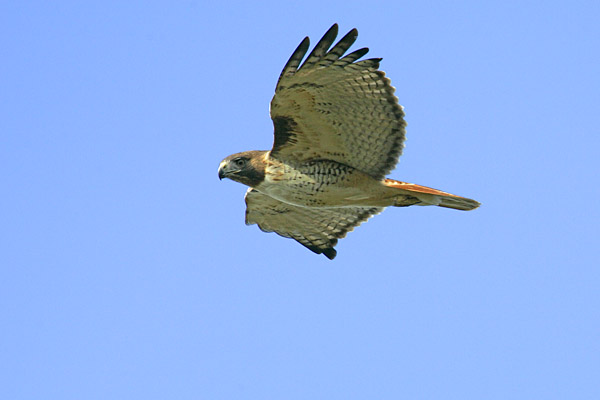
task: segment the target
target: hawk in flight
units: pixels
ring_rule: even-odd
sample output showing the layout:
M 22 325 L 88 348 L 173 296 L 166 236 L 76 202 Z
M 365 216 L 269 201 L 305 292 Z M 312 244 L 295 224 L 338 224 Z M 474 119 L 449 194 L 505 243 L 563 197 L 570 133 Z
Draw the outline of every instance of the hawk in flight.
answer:
M 304 38 L 292 55 L 280 75 L 270 107 L 270 113 L 274 127 L 274 142 L 271 151 L 246 151 L 228 156 L 220 164 L 218 171 L 219 179 L 228 178 L 249 186 L 245 196 L 246 207 L 246 225 L 257 224 L 261 230 L 294 239 L 312 251 L 332 259 L 336 256 L 336 242 L 360 224 L 389 206 L 433 205 L 461 210 L 472 210 L 481 205 L 476 201 L 427 187 L 384 178 L 395 166 L 402 152 L 406 126 L 403 109 L 399 104 L 390 81 L 378 68 L 381 58 L 358 60 L 369 51 L 366 47 L 344 55 L 357 38 L 358 32 L 354 28 L 332 47 L 339 28 L 334 23 L 301 65 L 301 61 L 309 49 L 309 37 Z

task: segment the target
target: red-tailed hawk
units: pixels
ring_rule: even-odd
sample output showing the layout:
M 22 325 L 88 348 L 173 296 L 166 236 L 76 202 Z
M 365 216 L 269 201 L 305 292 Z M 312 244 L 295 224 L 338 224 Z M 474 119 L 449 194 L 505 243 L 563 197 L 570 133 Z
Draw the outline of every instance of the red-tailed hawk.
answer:
M 261 230 L 294 239 L 312 251 L 332 259 L 336 256 L 335 246 L 338 240 L 361 223 L 389 206 L 433 205 L 461 210 L 473 210 L 481 204 L 473 200 L 419 185 L 384 178 L 395 166 L 402 152 L 405 133 L 404 114 L 388 78 L 378 69 L 381 58 L 358 60 L 369 51 L 365 47 L 343 56 L 357 38 L 358 31 L 354 28 L 330 49 L 338 33 L 338 27 L 335 23 L 317 44 L 301 66 L 300 64 L 309 47 L 309 37 L 305 38 L 293 53 L 280 75 L 270 109 L 274 127 L 274 142 L 271 151 L 248 151 L 230 155 L 221 162 L 218 171 L 219 178 L 229 178 L 250 187 L 246 193 L 246 225 L 257 224 Z

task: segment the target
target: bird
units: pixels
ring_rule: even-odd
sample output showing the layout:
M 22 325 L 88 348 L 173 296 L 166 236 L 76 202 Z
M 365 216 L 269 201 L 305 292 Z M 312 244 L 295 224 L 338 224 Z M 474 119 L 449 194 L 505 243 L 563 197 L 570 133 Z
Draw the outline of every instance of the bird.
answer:
M 247 185 L 245 221 L 247 225 L 257 224 L 262 231 L 275 233 L 295 240 L 316 254 L 322 254 L 331 260 L 335 259 L 337 242 L 360 224 L 389 207 L 405 207 L 415 205 L 432 205 L 460 210 L 473 210 L 481 204 L 477 201 L 428 187 L 385 178 L 395 167 L 404 147 L 406 122 L 391 82 L 379 68 L 381 58 L 361 59 L 370 49 L 362 48 L 345 54 L 358 37 L 358 29 L 352 29 L 332 47 L 338 33 L 338 24 L 333 24 L 302 63 L 310 45 L 309 37 L 305 37 L 292 54 L 280 74 L 270 106 L 270 114 L 274 128 L 274 140 L 271 150 L 239 152 L 224 158 L 218 168 L 219 179 L 226 178 Z

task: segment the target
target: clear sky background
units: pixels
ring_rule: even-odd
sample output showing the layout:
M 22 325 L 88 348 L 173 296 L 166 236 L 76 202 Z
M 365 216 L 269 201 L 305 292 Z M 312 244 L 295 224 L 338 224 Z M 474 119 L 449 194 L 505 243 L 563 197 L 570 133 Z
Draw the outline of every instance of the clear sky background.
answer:
M 600 399 L 600 213 L 599 209 L 600 7 L 598 1 L 391 1 L 213 2 L 194 1 L 4 2 L 0 7 L 0 239 L 1 261 L 0 399 Z M 360 34 L 354 49 L 367 45 L 393 83 L 408 120 L 406 150 L 391 178 L 427 185 L 479 200 L 483 206 L 472 213 L 431 207 L 390 208 L 340 241 L 335 261 L 313 254 L 295 242 L 244 225 L 244 186 L 216 178 L 219 161 L 233 152 L 271 148 L 273 128 L 267 110 L 279 72 L 301 39 L 308 34 L 314 44 L 335 21 L 343 34 L 355 26 Z

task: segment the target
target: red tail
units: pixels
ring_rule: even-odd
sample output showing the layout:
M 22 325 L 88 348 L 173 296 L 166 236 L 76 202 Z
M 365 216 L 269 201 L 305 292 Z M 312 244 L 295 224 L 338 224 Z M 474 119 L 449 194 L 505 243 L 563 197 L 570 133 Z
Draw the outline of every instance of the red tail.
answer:
M 427 205 L 435 205 L 443 207 L 461 210 L 472 210 L 480 206 L 480 203 L 471 199 L 462 197 L 428 187 L 410 183 L 402 182 L 390 179 L 385 179 L 384 182 L 385 186 L 396 188 L 409 193 L 420 200 Z

